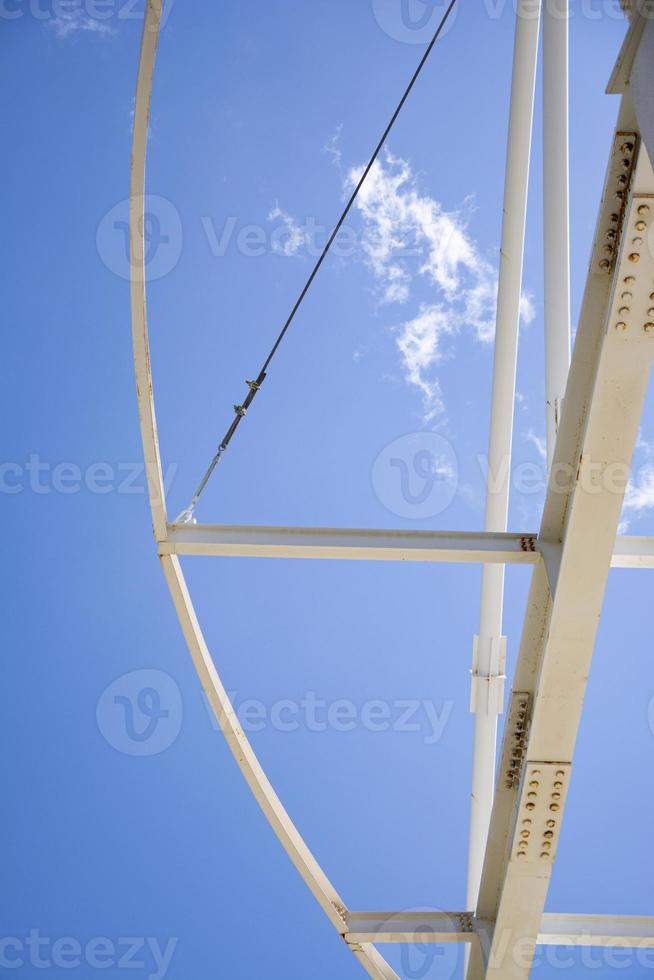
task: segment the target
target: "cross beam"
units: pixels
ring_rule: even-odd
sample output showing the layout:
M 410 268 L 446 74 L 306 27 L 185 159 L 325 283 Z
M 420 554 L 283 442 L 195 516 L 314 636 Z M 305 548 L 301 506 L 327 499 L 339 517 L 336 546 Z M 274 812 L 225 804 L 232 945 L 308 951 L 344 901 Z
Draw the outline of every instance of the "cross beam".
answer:
M 539 560 L 544 549 L 534 533 L 455 532 L 450 531 L 354 529 L 272 526 L 202 525 L 168 525 L 168 535 L 157 543 L 160 555 L 327 559 L 535 565 Z M 614 568 L 654 568 L 654 537 L 617 536 L 611 562 Z
M 348 943 L 445 943 L 484 944 L 490 924 L 468 912 L 401 912 L 349 912 L 346 916 L 344 937 Z M 654 948 L 654 916 L 544 913 L 541 918 L 537 939 L 537 945 L 637 948 Z

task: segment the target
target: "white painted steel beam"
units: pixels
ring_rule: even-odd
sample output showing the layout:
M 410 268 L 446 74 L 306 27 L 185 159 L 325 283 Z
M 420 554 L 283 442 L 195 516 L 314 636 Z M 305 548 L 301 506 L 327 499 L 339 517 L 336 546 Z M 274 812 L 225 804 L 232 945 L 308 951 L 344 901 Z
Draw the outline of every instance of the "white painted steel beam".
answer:
M 325 528 L 189 525 L 174 525 L 169 527 L 167 538 L 159 543 L 160 554 L 256 557 L 401 561 L 534 564 L 539 560 L 535 536 L 528 534 L 491 534 L 487 533 Z
M 546 439 L 548 467 L 552 462 L 570 361 L 570 272 L 569 249 L 569 170 L 568 33 L 569 13 L 567 0 L 550 1 L 543 5 L 543 167 L 544 311 L 546 399 Z
M 516 11 L 499 270 L 488 459 L 489 470 L 493 475 L 507 471 L 507 476 L 497 488 L 489 482 L 486 499 L 485 531 L 502 532 L 507 530 L 515 391 L 529 174 L 540 17 L 540 0 L 517 0 Z M 503 689 L 502 652 L 505 646 L 502 630 L 504 567 L 500 564 L 485 564 L 482 574 L 479 631 L 473 642 L 471 708 L 475 713 L 467 879 L 467 905 L 472 909 L 476 905 L 493 798 L 498 712 L 502 711 Z M 489 698 L 478 697 L 479 684 L 489 689 Z
M 542 917 L 537 941 L 539 945 L 552 945 L 637 948 L 654 948 L 654 916 L 570 914 L 545 913 Z
M 162 555 L 161 563 L 182 630 L 205 695 L 237 764 L 264 815 L 302 878 L 334 927 L 341 936 L 345 936 L 347 908 L 299 833 L 265 774 L 241 725 L 228 695 L 221 681 L 202 633 L 178 559 L 175 555 Z M 362 942 L 350 947 L 373 980 L 399 980 L 396 974 L 372 945 Z
M 507 722 L 477 911 L 479 917 L 496 922 L 488 958 L 473 947 L 467 980 L 526 980 L 530 972 L 530 951 L 537 941 L 564 809 L 579 722 L 628 473 L 636 440 L 654 352 L 654 331 L 649 327 L 647 305 L 654 278 L 654 262 L 643 245 L 654 214 L 654 175 L 647 154 L 635 135 L 633 114 L 625 98 L 611 155 L 553 465 L 567 466 L 575 475 L 567 494 L 549 485 L 540 534 L 541 541 L 560 542 L 558 562 L 546 572 L 542 562 L 534 573 L 512 694 L 513 718 Z M 608 476 L 622 474 L 622 490 Z
M 236 762 L 264 815 L 303 879 L 338 933 L 344 937 L 346 908 L 335 889 L 312 854 L 275 793 L 242 729 L 204 640 L 178 559 L 174 554 L 162 554 L 161 562 L 181 627 L 197 673 L 208 700 Z M 162 0 L 147 0 L 139 65 L 134 118 L 130 211 L 132 327 L 134 357 L 141 431 L 154 533 L 159 544 L 166 539 L 168 529 L 153 397 L 146 309 L 145 272 L 144 183 L 149 111 L 154 64 L 162 10 Z M 373 980 L 400 980 L 373 945 L 362 943 L 350 945 L 350 949 Z
M 169 525 L 167 537 L 159 543 L 159 553 L 193 556 L 397 561 L 404 562 L 491 563 L 533 565 L 541 559 L 541 547 L 535 534 L 523 533 L 420 531 L 369 529 L 313 528 L 278 526 L 192 525 Z M 636 536 L 617 536 L 611 564 L 615 568 L 654 568 L 654 537 Z
M 392 943 L 469 943 L 476 941 L 479 925 L 470 912 L 412 912 L 348 913 L 346 917 L 346 929 L 345 938 L 347 942 Z
M 364 943 L 430 943 L 437 944 L 452 943 L 475 944 L 485 941 L 489 924 L 466 912 L 401 912 L 349 912 L 346 917 L 345 941 Z M 558 946 L 636 948 L 654 948 L 654 916 L 543 913 L 537 938 L 537 945 Z
M 654 568 L 654 537 L 648 536 L 618 536 L 614 550 L 611 565 L 614 568 Z
M 130 286 L 133 348 L 139 416 L 147 482 L 155 537 L 159 540 L 166 535 L 166 515 L 165 496 L 153 398 L 147 320 L 145 252 L 145 165 L 148 135 L 148 124 L 152 81 L 162 8 L 162 0 L 148 0 L 147 16 L 144 23 L 138 72 L 133 124 L 129 218 L 130 222 Z

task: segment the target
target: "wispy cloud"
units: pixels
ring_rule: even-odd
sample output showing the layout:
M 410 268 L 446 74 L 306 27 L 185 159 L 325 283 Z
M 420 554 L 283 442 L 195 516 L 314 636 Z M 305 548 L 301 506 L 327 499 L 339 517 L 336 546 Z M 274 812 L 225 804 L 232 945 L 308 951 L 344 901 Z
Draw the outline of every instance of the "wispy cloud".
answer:
M 631 474 L 625 493 L 621 523 L 619 529 L 619 533 L 625 533 L 634 519 L 638 519 L 654 507 L 654 443 L 647 440 L 643 437 L 642 432 L 639 432 L 632 465 Z
M 638 515 L 643 511 L 654 507 L 654 465 L 641 467 L 638 476 L 638 484 L 635 484 L 630 481 L 626 489 L 624 504 L 625 510 L 629 511 Z
M 452 334 L 455 328 L 452 320 L 443 309 L 436 306 L 423 306 L 417 316 L 403 324 L 396 340 L 397 347 L 402 357 L 402 363 L 406 380 L 419 389 L 423 397 L 424 414 L 427 421 L 444 412 L 444 406 L 440 382 L 434 371 L 435 366 L 441 361 L 443 355 L 442 339 L 445 335 Z
M 546 440 L 544 437 L 540 436 L 532 429 L 530 429 L 525 436 L 526 441 L 532 444 L 536 449 L 542 461 L 545 462 L 547 458 L 547 451 Z
M 462 212 L 447 212 L 436 199 L 420 192 L 409 163 L 388 153 L 374 165 L 355 203 L 364 223 L 362 246 L 365 260 L 378 284 L 382 303 L 406 304 L 410 300 L 415 279 L 428 282 L 436 290 L 434 302 L 421 304 L 418 315 L 405 320 L 399 327 L 396 340 L 406 381 L 417 387 L 422 394 L 425 420 L 434 419 L 444 408 L 439 380 L 435 370 L 444 355 L 443 338 L 467 329 L 481 342 L 489 342 L 494 338 L 497 291 L 497 269 L 481 252 L 467 231 L 467 216 Z M 525 295 L 520 306 L 524 322 L 530 322 L 534 317 L 533 302 Z M 346 188 L 351 189 L 360 177 L 363 168 L 352 168 L 347 175 Z
M 306 234 L 291 216 L 277 205 L 268 213 L 268 221 L 273 222 L 278 221 L 278 226 L 271 235 L 271 248 L 274 253 L 288 257 L 296 255 L 305 244 Z
M 61 4 L 58 14 L 47 21 L 49 29 L 53 30 L 57 38 L 64 40 L 74 33 L 83 32 L 89 32 L 104 35 L 110 35 L 115 33 L 114 29 L 104 20 L 93 17 L 80 6 L 71 6 L 67 9 L 62 9 Z
M 341 123 L 337 127 L 335 132 L 327 142 L 322 151 L 330 155 L 335 166 L 339 169 L 341 168 L 342 158 L 342 152 L 340 148 L 340 142 L 343 126 Z

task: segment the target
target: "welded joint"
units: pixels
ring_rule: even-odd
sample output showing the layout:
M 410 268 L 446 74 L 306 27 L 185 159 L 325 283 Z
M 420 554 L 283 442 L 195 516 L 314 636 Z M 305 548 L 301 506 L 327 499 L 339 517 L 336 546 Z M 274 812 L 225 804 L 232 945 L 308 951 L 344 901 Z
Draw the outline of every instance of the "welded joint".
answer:
M 340 903 L 332 902 L 332 905 L 341 922 L 338 928 L 339 934 L 344 938 L 347 931 L 347 921 L 348 911 L 347 907 Z
M 561 542 L 548 542 L 541 540 L 539 542 L 539 549 L 542 556 L 547 577 L 551 597 L 554 598 L 557 586 L 562 554 L 563 546 Z

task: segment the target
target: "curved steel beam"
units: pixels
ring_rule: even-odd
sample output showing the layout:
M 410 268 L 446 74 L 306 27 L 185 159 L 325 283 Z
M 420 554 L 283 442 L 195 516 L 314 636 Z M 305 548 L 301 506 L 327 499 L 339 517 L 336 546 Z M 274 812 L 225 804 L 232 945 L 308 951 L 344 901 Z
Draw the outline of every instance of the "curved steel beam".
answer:
M 133 127 L 129 218 L 130 222 L 130 268 L 132 335 L 140 424 L 148 489 L 155 538 L 167 537 L 165 497 L 153 398 L 147 322 L 144 220 L 145 222 L 145 165 L 152 80 L 163 0 L 148 0 L 144 24 L 138 73 Z
M 131 299 L 133 344 L 140 423 L 154 533 L 157 543 L 165 542 L 168 534 L 164 491 L 153 396 L 147 324 L 144 227 L 145 171 L 149 112 L 154 65 L 162 11 L 162 0 L 148 0 L 145 18 L 138 73 L 132 146 L 130 208 Z M 161 562 L 187 645 L 204 690 L 229 747 L 258 804 L 290 858 L 332 924 L 345 940 L 348 910 L 302 838 L 272 787 L 240 725 L 233 707 L 221 682 L 201 631 L 178 559 L 175 555 L 161 555 Z M 349 947 L 373 980 L 400 980 L 371 943 L 349 942 Z

